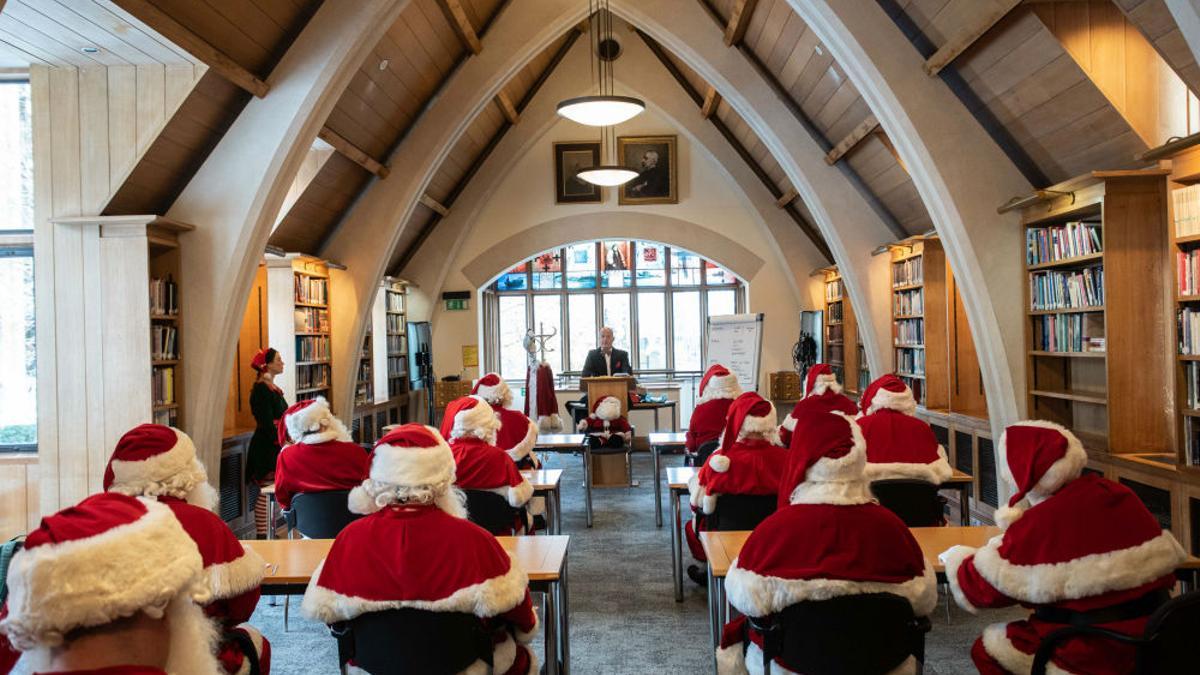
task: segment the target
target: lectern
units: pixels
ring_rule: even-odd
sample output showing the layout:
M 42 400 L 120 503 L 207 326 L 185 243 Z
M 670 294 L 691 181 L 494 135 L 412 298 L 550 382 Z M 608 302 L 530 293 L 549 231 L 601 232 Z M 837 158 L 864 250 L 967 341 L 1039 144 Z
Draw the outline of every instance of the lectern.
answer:
M 622 452 L 611 448 L 608 452 L 600 451 L 591 453 L 593 485 L 597 487 L 628 487 L 632 484 L 630 458 L 629 453 L 632 447 L 632 440 Z M 627 419 L 629 410 L 628 393 L 634 378 L 627 376 L 599 376 L 581 379 L 581 384 L 586 392 L 589 407 L 588 414 L 595 402 L 607 396 L 612 396 L 621 402 L 621 417 Z

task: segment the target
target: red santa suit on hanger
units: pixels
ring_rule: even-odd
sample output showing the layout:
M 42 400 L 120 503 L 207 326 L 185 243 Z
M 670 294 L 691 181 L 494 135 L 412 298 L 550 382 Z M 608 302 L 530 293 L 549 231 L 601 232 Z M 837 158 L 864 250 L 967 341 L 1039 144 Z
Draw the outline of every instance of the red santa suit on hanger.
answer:
M 1021 604 L 1035 611 L 1027 620 L 989 625 L 971 649 L 974 663 L 982 674 L 1029 673 L 1039 643 L 1046 635 L 1070 623 L 1087 623 L 1124 634 L 1141 635 L 1148 617 L 1175 583 L 1174 569 L 1188 558 L 1171 533 L 1164 531 L 1134 493 L 1126 487 L 1093 474 L 1081 475 L 1088 458 L 1079 440 L 1065 428 L 1049 422 L 1029 421 L 1010 426 L 999 440 L 1000 475 L 1015 491 L 1008 505 L 996 511 L 996 521 L 1005 531 L 979 549 L 957 545 L 940 555 L 955 600 L 967 611 Z M 1134 647 L 1091 636 L 1070 639 L 1059 646 L 1052 659 L 1049 672 L 1101 675 L 1134 672 Z
M 780 479 L 787 459 L 787 449 L 780 446 L 774 405 L 754 392 L 747 392 L 740 395 L 729 408 L 720 447 L 709 456 L 701 469 L 689 482 L 688 486 L 694 517 L 685 527 L 687 541 L 693 556 L 697 561 L 704 562 L 706 558 L 697 533 L 705 530 L 706 516 L 713 513 L 722 495 L 774 495 L 778 493 Z
M 212 649 L 215 628 L 199 606 L 209 600 L 209 588 L 199 550 L 166 503 L 114 493 L 100 493 L 44 518 L 12 559 L 7 573 L 8 600 L 0 615 L 0 632 L 22 655 L 11 673 L 67 674 L 210 675 L 221 671 Z M 137 637 L 148 634 L 117 623 L 144 614 L 152 620 L 167 620 L 165 665 L 157 666 L 98 662 L 96 656 L 112 658 L 107 643 L 118 630 L 135 640 L 127 645 L 130 662 L 146 662 L 148 645 L 135 642 Z M 54 669 L 55 658 L 88 664 L 81 670 Z
M 835 410 L 851 415 L 857 414 L 858 409 L 853 401 L 841 393 L 843 388 L 837 381 L 832 368 L 828 364 L 818 363 L 810 367 L 806 374 L 803 398 L 795 405 L 780 427 L 781 442 L 786 447 L 790 447 L 792 435 L 797 425 L 807 414 L 829 412 Z
M 270 645 L 257 629 L 247 624 L 259 600 L 265 563 L 257 553 L 245 549 L 224 521 L 211 510 L 217 506 L 218 495 L 208 482 L 205 468 L 198 459 L 191 439 L 181 431 L 163 425 L 141 424 L 121 437 L 107 465 L 103 481 L 104 491 L 155 498 L 170 509 L 199 549 L 203 562 L 204 579 L 208 583 L 210 599 L 204 606 L 204 613 L 217 622 L 221 635 L 218 657 L 226 673 L 249 673 L 252 667 L 235 640 L 237 632 L 248 637 L 256 649 L 260 672 L 269 673 Z
M 533 495 L 533 487 L 521 474 L 511 457 L 494 444 L 500 424 L 490 405 L 479 396 L 467 396 L 455 400 L 447 406 L 441 428 L 442 436 L 449 441 L 456 465 L 456 486 L 461 489 L 494 492 L 505 498 L 509 505 L 515 508 L 524 508 Z M 529 524 L 524 517 L 517 530 L 529 531 Z
M 537 441 L 539 431 L 538 425 L 519 411 L 510 408 L 513 399 L 511 390 L 505 381 L 496 373 L 488 373 L 477 381 L 471 393 L 482 398 L 491 406 L 501 423 L 496 438 L 496 445 L 502 449 L 523 469 L 535 469 L 541 467 L 541 461 L 533 451 Z
M 874 502 L 864 475 L 865 444 L 855 421 L 837 412 L 818 415 L 807 422 L 805 435 L 795 437 L 791 452 L 798 455 L 802 481 L 789 488 L 790 503 L 757 526 L 726 574 L 727 601 L 743 615 L 726 624 L 717 656 L 719 674 L 762 672 L 761 635 L 746 622 L 746 617 L 766 617 L 799 602 L 860 594 L 892 593 L 909 601 L 915 616 L 927 616 L 937 605 L 936 575 L 907 527 L 896 515 Z M 798 669 L 775 659 L 772 673 L 793 673 Z M 910 672 L 916 665 L 911 657 L 890 672 Z
M 592 403 L 592 410 L 588 417 L 581 420 L 577 426 L 577 431 L 586 434 L 593 447 L 622 447 L 628 444 L 632 436 L 632 429 L 627 420 L 621 416 L 621 402 L 613 396 L 603 396 Z
M 333 415 L 325 398 L 319 397 L 296 403 L 286 410 L 279 423 L 279 443 L 282 449 L 277 459 L 274 485 L 277 500 L 283 510 L 289 509 L 294 494 L 347 490 L 359 485 L 368 475 L 370 462 L 368 453 L 359 445 L 353 442 L 344 424 Z
M 351 620 L 363 614 L 399 608 L 414 608 L 437 612 L 460 612 L 476 615 L 494 638 L 493 669 L 478 661 L 469 671 L 514 675 L 539 672 L 535 657 L 527 646 L 536 633 L 537 623 L 526 576 L 492 535 L 466 519 L 463 495 L 454 487 L 455 463 L 452 451 L 434 428 L 408 423 L 388 432 L 375 446 L 370 477 L 351 493 L 349 504 L 353 512 L 371 514 L 348 525 L 336 539 L 326 559 L 315 569 L 301 605 L 306 616 L 327 623 Z
M 723 365 L 715 364 L 706 371 L 700 382 L 697 401 L 691 417 L 685 439 L 685 446 L 688 454 L 696 455 L 701 445 L 718 439 L 725 427 L 726 414 L 732 403 L 742 392 L 736 377 Z
M 940 486 L 950 479 L 953 473 L 944 448 L 940 444 L 929 425 L 915 416 L 917 405 L 911 389 L 895 375 L 887 374 L 872 382 L 864 392 L 860 401 L 863 415 L 858 422 L 867 443 L 867 461 L 866 473 L 869 480 L 900 479 L 918 479 Z

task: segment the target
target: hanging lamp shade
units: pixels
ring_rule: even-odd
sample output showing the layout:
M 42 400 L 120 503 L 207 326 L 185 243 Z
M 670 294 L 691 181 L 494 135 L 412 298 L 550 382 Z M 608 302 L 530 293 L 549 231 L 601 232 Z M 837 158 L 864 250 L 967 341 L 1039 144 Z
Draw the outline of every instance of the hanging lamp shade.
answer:
M 633 97 L 610 95 L 597 95 L 572 98 L 561 101 L 557 107 L 558 114 L 578 123 L 590 126 L 612 126 L 628 120 L 644 111 L 645 105 L 643 101 Z
M 576 174 L 578 178 L 592 184 L 607 187 L 613 187 L 622 185 L 632 180 L 638 176 L 638 172 L 622 166 L 602 165 L 581 170 Z

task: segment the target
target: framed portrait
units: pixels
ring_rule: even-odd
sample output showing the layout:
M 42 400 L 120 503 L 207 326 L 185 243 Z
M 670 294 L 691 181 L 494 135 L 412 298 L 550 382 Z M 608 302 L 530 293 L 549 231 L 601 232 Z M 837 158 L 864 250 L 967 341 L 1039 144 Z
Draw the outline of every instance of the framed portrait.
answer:
M 618 137 L 617 142 L 617 152 L 622 166 L 638 171 L 639 176 L 619 188 L 619 204 L 678 204 L 677 175 L 677 136 L 664 136 Z
M 562 204 L 579 203 L 598 203 L 602 201 L 601 188 L 577 177 L 578 171 L 600 165 L 600 142 L 557 142 L 553 144 L 555 167 L 555 189 L 556 203 Z

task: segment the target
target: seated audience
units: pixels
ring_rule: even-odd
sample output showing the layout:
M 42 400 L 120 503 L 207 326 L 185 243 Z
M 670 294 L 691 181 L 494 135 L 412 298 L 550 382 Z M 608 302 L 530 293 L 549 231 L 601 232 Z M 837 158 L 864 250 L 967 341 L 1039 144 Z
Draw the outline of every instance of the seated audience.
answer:
M 891 593 L 908 601 L 915 616 L 927 616 L 937 605 L 936 578 L 910 531 L 896 515 L 874 503 L 864 474 L 866 448 L 855 421 L 841 413 L 825 413 L 809 420 L 805 435 L 795 435 L 791 452 L 798 456 L 801 480 L 788 489 L 791 503 L 763 521 L 750 535 L 726 577 L 727 601 L 743 615 L 726 624 L 717 655 L 719 673 L 761 672 L 763 635 L 747 618 L 759 620 L 775 615 L 794 604 L 846 596 Z M 772 673 L 802 672 L 802 664 L 787 663 L 777 657 L 772 664 Z M 911 672 L 916 660 L 910 658 L 878 672 Z M 861 636 L 864 650 L 873 636 Z
M 210 600 L 203 605 L 204 613 L 217 623 L 220 641 L 217 655 L 225 672 L 242 674 L 251 672 L 250 658 L 257 660 L 259 672 L 269 673 L 270 645 L 257 629 L 247 624 L 258 603 L 265 563 L 256 552 L 244 548 L 225 522 L 212 509 L 217 507 L 218 495 L 208 482 L 205 467 L 198 459 L 191 439 L 181 431 L 163 425 L 143 424 L 122 435 L 107 465 L 103 483 L 105 491 L 154 498 L 170 509 L 198 548 L 203 561 L 204 581 L 209 584 Z M 246 656 L 240 646 L 248 638 L 256 653 Z
M 287 409 L 279 423 L 279 442 L 282 449 L 276 461 L 275 486 L 276 498 L 281 508 L 289 510 L 294 494 L 349 490 L 359 485 L 368 476 L 370 465 L 369 455 L 363 447 L 353 442 L 344 424 L 333 415 L 325 398 L 319 397 L 296 403 Z
M 115 493 L 101 493 L 43 519 L 11 561 L 7 576 L 8 601 L 0 615 L 0 631 L 22 655 L 12 672 L 45 674 L 209 675 L 221 671 L 215 656 L 214 628 L 197 603 L 207 603 L 209 592 L 200 552 L 166 504 Z
M 709 368 L 700 381 L 698 395 L 685 438 L 685 446 L 688 453 L 695 455 L 703 444 L 719 439 L 725 427 L 726 414 L 731 404 L 742 392 L 736 376 L 725 367 L 719 364 L 715 364 Z
M 536 469 L 541 467 L 541 461 L 533 451 L 536 445 L 539 431 L 537 424 L 517 410 L 510 408 L 513 399 L 511 390 L 505 381 L 496 373 L 488 373 L 478 380 L 471 393 L 480 397 L 490 405 L 501 422 L 497 435 L 495 444 L 506 452 L 521 469 Z
M 867 444 L 867 461 L 866 473 L 869 480 L 900 479 L 920 479 L 939 486 L 951 478 L 953 472 L 944 449 L 938 442 L 929 424 L 915 416 L 917 406 L 912 390 L 894 375 L 889 374 L 876 379 L 864 392 L 860 401 L 863 415 L 858 422 Z
M 1129 488 L 1091 473 L 1081 475 L 1088 458 L 1079 440 L 1068 430 L 1051 422 L 1029 421 L 1010 426 L 999 440 L 1000 474 L 1015 492 L 1007 505 L 996 511 L 996 521 L 1005 532 L 978 549 L 957 545 L 940 555 L 955 601 L 969 612 L 1020 604 L 1035 610 L 1028 619 L 989 625 L 970 650 L 977 669 L 985 675 L 1029 672 L 1038 646 L 1047 635 L 1068 625 L 1088 624 L 1128 635 L 1141 635 L 1149 615 L 1161 604 L 1176 581 L 1174 571 L 1187 557 L 1179 543 L 1158 522 Z M 1088 636 L 1068 639 L 1054 652 L 1050 671 L 1102 675 L 1135 672 L 1135 648 L 1109 639 Z
M 797 426 L 808 414 L 829 412 L 836 410 L 851 416 L 857 414 L 858 408 L 852 400 L 842 394 L 842 386 L 838 383 L 832 368 L 827 364 L 818 363 L 810 367 L 806 374 L 803 398 L 795 404 L 792 411 L 780 426 L 781 441 L 784 447 L 790 447 L 792 435 Z
M 351 492 L 350 510 L 368 515 L 347 526 L 336 539 L 326 559 L 315 570 L 301 605 L 306 616 L 329 624 L 351 620 L 366 613 L 401 608 L 474 614 L 491 636 L 494 646 L 492 670 L 477 661 L 478 672 L 517 675 L 538 672 L 535 656 L 526 646 L 536 633 L 537 624 L 526 576 L 492 535 L 465 519 L 464 495 L 455 487 L 455 461 L 452 451 L 435 429 L 408 423 L 386 434 L 376 445 L 369 478 Z M 422 639 L 418 636 L 396 636 L 400 639 Z
M 456 485 L 459 489 L 492 492 L 504 497 L 509 506 L 520 510 L 519 522 L 514 524 L 514 532 L 530 531 L 528 511 L 524 508 L 532 497 L 533 487 L 520 473 L 511 457 L 494 444 L 500 422 L 488 404 L 479 396 L 465 396 L 454 401 L 446 408 L 441 428 L 442 436 L 449 441 L 456 467 Z
M 621 414 L 621 402 L 613 396 L 605 396 L 592 403 L 592 412 L 577 425 L 577 431 L 586 434 L 588 442 L 595 448 L 621 448 L 627 446 L 632 436 L 632 429 L 628 422 Z
M 686 538 L 693 557 L 701 563 L 707 560 L 697 533 L 707 530 L 707 516 L 715 512 L 722 495 L 750 495 L 775 496 L 779 488 L 779 482 L 786 460 L 787 450 L 778 444 L 779 438 L 774 405 L 754 392 L 747 392 L 740 395 L 729 408 L 720 447 L 710 455 L 701 469 L 689 482 L 690 501 L 695 517 L 685 525 Z M 699 566 L 691 565 L 687 570 L 690 578 L 699 583 L 704 583 L 705 573 Z

